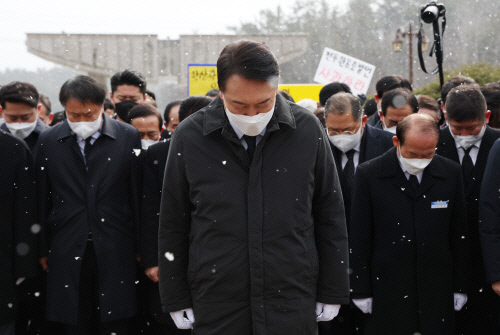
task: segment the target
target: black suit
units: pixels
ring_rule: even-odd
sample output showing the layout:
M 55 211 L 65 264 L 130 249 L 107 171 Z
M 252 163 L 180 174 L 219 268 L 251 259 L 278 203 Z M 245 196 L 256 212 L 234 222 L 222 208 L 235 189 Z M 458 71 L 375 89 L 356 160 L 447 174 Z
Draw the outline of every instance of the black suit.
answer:
M 31 132 L 29 136 L 24 139 L 24 140 L 30 149 L 33 153 L 33 155 L 35 155 L 34 148 L 40 134 L 45 130 L 49 128 L 49 127 L 38 118 L 37 119 L 37 123 L 35 129 Z M 11 133 L 10 132 L 6 124 L 4 123 L 0 128 L 1 129 L 9 133 Z
M 353 203 L 361 205 L 352 207 L 349 241 L 351 251 L 350 258 L 352 299 L 373 297 L 373 312 L 366 326 L 366 334 L 412 334 L 416 333 L 441 335 L 454 333 L 453 293 L 463 292 L 466 288 L 468 245 L 467 225 L 465 215 L 462 174 L 459 165 L 436 154 L 424 171 L 418 190 L 414 191 L 400 166 L 396 148 L 392 148 L 383 155 L 358 166 L 354 182 Z
M 170 145 L 170 139 L 165 139 L 149 147 L 144 158 L 143 190 L 142 207 L 141 238 L 141 264 L 146 269 L 152 267 L 158 266 L 158 239 L 159 217 L 161 197 L 165 168 Z M 145 286 L 147 314 L 154 318 L 151 324 L 154 334 L 185 334 L 190 332 L 187 330 L 181 330 L 177 329 L 169 314 L 162 311 L 158 283 L 154 283 L 148 278 Z
M 139 211 L 141 176 L 139 155 L 141 146 L 140 138 L 136 129 L 127 124 L 116 121 L 103 114 L 102 130 L 85 162 L 76 138 L 66 121 L 42 133 L 37 144 L 36 168 L 40 192 L 40 221 L 43 231 L 43 244 L 42 255 L 48 256 L 49 268 L 47 280 L 47 316 L 49 320 L 71 325 L 78 325 L 79 289 L 80 272 L 88 244 L 87 237 L 91 229 L 93 238 L 98 281 L 100 323 L 104 323 L 133 316 L 136 312 L 135 301 L 136 250 L 140 215 Z
M 393 145 L 392 139 L 394 135 L 388 132 L 373 127 L 367 124 L 365 127 L 363 135 L 360 143 L 359 162 L 358 164 L 361 164 L 377 157 L 381 155 L 394 146 Z M 349 233 L 349 226 L 351 202 L 351 196 L 345 192 L 345 182 L 342 171 L 343 171 L 342 162 L 342 152 L 330 142 L 330 146 L 334 157 L 338 175 L 340 180 L 344 198 L 344 205 L 346 216 L 346 220 L 348 231 Z
M 33 226 L 37 221 L 35 180 L 32 157 L 30 151 L 24 142 L 8 133 L 0 130 L 0 148 L 3 158 L 0 162 L 0 326 L 13 321 L 18 307 L 15 286 L 16 279 L 34 276 L 39 267 L 38 262 L 39 253 L 38 246 L 38 236 L 32 232 L 39 232 L 38 226 Z
M 500 131 L 489 127 L 487 127 L 481 142 L 476 163 L 473 170 L 472 179 L 467 181 L 469 185 L 466 195 L 467 216 L 470 234 L 471 246 L 471 255 L 472 259 L 470 271 L 471 275 L 471 286 L 468 292 L 468 301 L 463 310 L 457 313 L 457 326 L 458 334 L 500 334 L 500 329 L 498 325 L 498 314 L 500 311 L 500 306 L 499 297 L 494 294 L 486 280 L 483 265 L 480 243 L 478 225 L 478 200 L 480 196 L 480 190 L 490 150 L 494 143 L 500 136 Z M 448 158 L 460 164 L 460 161 L 455 142 L 448 127 L 441 130 L 441 135 L 437 151 L 438 154 Z
M 366 318 L 358 308 L 351 303 L 350 305 L 343 305 L 338 316 L 333 320 L 329 322 L 322 322 L 318 323 L 319 335 L 325 335 L 336 334 L 340 335 L 361 334 L 363 330 L 363 326 Z M 381 155 L 393 146 L 392 137 L 394 136 L 388 132 L 378 129 L 366 124 L 360 144 L 360 148 L 358 165 L 375 158 Z M 343 174 L 342 159 L 342 152 L 330 142 L 330 146 L 333 154 L 343 194 L 347 228 L 349 233 L 350 212 L 351 204 L 351 195 L 346 190 L 346 182 Z

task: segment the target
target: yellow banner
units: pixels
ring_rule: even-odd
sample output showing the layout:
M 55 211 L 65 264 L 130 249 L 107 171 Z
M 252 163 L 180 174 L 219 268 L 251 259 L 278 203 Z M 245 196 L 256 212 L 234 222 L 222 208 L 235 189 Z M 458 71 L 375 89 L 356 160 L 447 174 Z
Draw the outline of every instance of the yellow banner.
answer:
M 215 64 L 188 64 L 188 96 L 199 95 L 206 95 L 207 92 L 212 89 L 218 89 L 217 78 L 217 69 Z M 279 89 L 288 92 L 293 97 L 296 102 L 307 98 L 312 99 L 315 101 L 319 101 L 319 92 L 324 85 L 312 84 L 288 84 L 286 85 L 279 85 Z
M 218 89 L 217 78 L 217 69 L 215 64 L 188 64 L 188 96 L 199 95 L 206 95 L 207 92 L 212 89 Z
M 311 99 L 315 101 L 319 101 L 319 93 L 321 89 L 324 85 L 312 84 L 291 84 L 287 85 L 279 85 L 279 89 L 285 91 L 291 95 L 296 102 L 306 98 Z

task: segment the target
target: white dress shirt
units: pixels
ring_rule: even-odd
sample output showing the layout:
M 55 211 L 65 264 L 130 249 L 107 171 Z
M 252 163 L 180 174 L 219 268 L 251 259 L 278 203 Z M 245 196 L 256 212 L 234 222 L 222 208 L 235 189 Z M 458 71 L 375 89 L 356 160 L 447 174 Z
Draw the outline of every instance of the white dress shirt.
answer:
M 245 134 L 238 129 L 238 128 L 234 126 L 232 122 L 229 119 L 230 124 L 235 132 L 240 141 L 246 150 L 248 149 L 248 146 L 244 138 L 243 137 Z M 256 141 L 256 145 L 257 145 L 264 135 L 267 127 L 266 126 L 258 136 L 257 134 Z
M 476 163 L 479 150 L 482 139 L 481 139 L 473 145 L 469 153 L 469 157 L 470 156 L 474 166 L 475 166 Z M 463 158 L 465 154 L 465 151 L 463 147 L 462 147 L 455 141 L 456 146 L 458 155 L 459 157 L 460 164 L 462 164 Z
M 360 149 L 360 143 L 359 143 L 352 149 L 356 151 L 355 152 L 353 158 L 354 166 L 354 170 L 355 172 L 359 163 Z M 348 161 L 348 159 L 346 153 L 342 152 L 342 161 L 341 159 L 342 166 L 342 170 L 344 169 Z
M 410 174 L 405 168 L 402 164 L 398 156 L 398 161 L 401 167 L 401 168 L 405 175 L 407 179 L 408 181 L 410 177 Z M 421 183 L 423 175 L 423 173 L 425 170 L 425 169 L 417 175 L 416 176 L 418 180 L 419 184 Z

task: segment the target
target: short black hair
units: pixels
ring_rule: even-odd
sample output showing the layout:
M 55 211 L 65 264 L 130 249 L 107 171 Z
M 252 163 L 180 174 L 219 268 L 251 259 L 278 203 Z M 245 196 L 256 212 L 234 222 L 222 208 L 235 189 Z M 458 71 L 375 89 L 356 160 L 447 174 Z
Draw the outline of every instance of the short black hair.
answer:
M 92 77 L 84 75 L 79 75 L 65 82 L 62 86 L 59 95 L 60 102 L 64 107 L 69 99 L 73 99 L 78 101 L 83 104 L 90 103 L 97 105 L 102 106 L 106 97 L 106 92 L 104 86 Z
M 485 116 L 487 109 L 486 101 L 478 85 L 461 85 L 453 88 L 447 95 L 446 109 L 447 119 L 459 122 L 477 120 L 485 121 Z
M 481 91 L 486 101 L 487 105 L 487 109 L 491 111 L 489 122 L 491 126 L 496 128 L 500 127 L 500 81 L 498 82 L 490 83 L 485 85 L 481 87 Z
M 347 113 L 351 113 L 354 121 L 358 123 L 363 114 L 361 106 L 358 98 L 351 93 L 341 92 L 332 96 L 326 101 L 325 110 L 325 117 L 329 114 L 334 114 L 343 115 Z
M 206 93 L 207 98 L 208 97 L 213 97 L 215 98 L 220 95 L 220 90 L 218 89 L 212 89 L 210 90 Z
M 182 101 L 183 100 L 180 99 L 172 101 L 166 106 L 164 113 L 164 122 L 168 125 L 170 121 L 170 112 L 173 107 L 181 105 Z
M 441 100 L 443 104 L 444 105 L 445 105 L 447 100 L 447 96 L 452 89 L 459 86 L 464 85 L 477 85 L 477 84 L 474 79 L 462 75 L 458 75 L 451 78 L 442 86 L 441 93 Z
M 155 101 L 156 101 L 156 97 L 155 93 L 149 90 L 145 90 L 147 91 L 145 93 Z
M 291 95 L 286 91 L 280 90 L 278 90 L 278 92 L 282 97 L 291 102 L 295 103 L 295 101 Z
M 157 108 L 150 104 L 140 104 L 133 107 L 130 111 L 129 110 L 127 123 L 131 124 L 132 120 L 139 117 L 155 116 L 158 118 L 159 130 L 161 131 L 163 125 L 161 115 Z
M 115 112 L 118 117 L 124 121 L 128 123 L 130 123 L 130 118 L 129 114 L 132 109 L 138 105 L 138 104 L 130 100 L 125 100 L 115 105 Z
M 239 75 L 247 79 L 252 79 L 265 81 L 269 82 L 272 86 L 277 88 L 280 72 L 278 62 L 275 56 L 265 44 L 247 40 L 240 40 L 226 46 L 222 51 L 217 62 L 217 72 L 219 89 L 224 92 L 226 88 L 226 83 L 232 75 Z
M 407 105 L 411 107 L 413 113 L 417 113 L 419 108 L 417 99 L 413 93 L 409 90 L 404 88 L 398 88 L 385 92 L 381 102 L 382 113 L 385 118 L 387 111 L 388 107 L 397 108 L 402 108 Z
M 109 110 L 107 109 L 115 110 L 115 106 L 113 102 L 108 98 L 105 98 L 104 103 L 104 110 Z
M 206 96 L 199 95 L 197 96 L 191 96 L 183 100 L 180 105 L 179 112 L 179 123 L 185 119 L 189 116 L 210 104 L 213 100 Z
M 363 113 L 369 117 L 375 114 L 378 110 L 377 103 L 376 103 L 374 98 L 370 98 L 365 104 Z
M 340 92 L 352 93 L 351 89 L 350 88 L 347 84 L 338 82 L 332 82 L 322 87 L 319 94 L 319 101 L 321 106 L 325 106 L 328 99 L 332 96 Z
M 406 133 L 414 126 L 418 126 L 420 131 L 426 134 L 433 134 L 437 137 L 436 146 L 438 142 L 440 135 L 440 130 L 438 125 L 432 117 L 426 114 L 412 114 L 399 121 L 396 130 L 396 135 L 399 141 L 400 146 L 404 145 Z
M 48 96 L 42 93 L 40 93 L 39 96 L 39 103 L 43 104 L 45 107 L 47 111 L 47 115 L 48 117 L 51 113 L 51 102 Z
M 5 108 L 5 102 L 18 103 L 22 103 L 27 105 L 33 108 L 37 107 L 39 99 L 39 94 L 35 86 L 29 83 L 16 81 L 0 87 L 0 104 L 2 108 Z
M 129 85 L 139 87 L 140 91 L 144 96 L 147 90 L 147 82 L 144 76 L 139 72 L 126 69 L 120 72 L 115 73 L 110 79 L 111 89 L 112 93 L 116 91 L 118 86 L 123 85 Z
M 381 99 L 385 93 L 391 90 L 398 88 L 403 88 L 409 90 L 410 92 L 413 90 L 410 82 L 406 79 L 400 76 L 394 76 L 386 76 L 377 81 L 376 86 L 376 90 L 378 98 Z

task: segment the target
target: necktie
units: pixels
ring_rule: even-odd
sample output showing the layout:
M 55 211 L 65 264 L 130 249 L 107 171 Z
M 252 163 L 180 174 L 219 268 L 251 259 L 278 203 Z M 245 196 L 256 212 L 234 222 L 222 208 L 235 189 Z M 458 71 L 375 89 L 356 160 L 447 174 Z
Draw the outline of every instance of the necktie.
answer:
M 92 146 L 91 141 L 92 137 L 88 137 L 85 141 L 84 154 L 86 162 L 87 160 L 89 155 L 92 149 Z
M 244 135 L 243 137 L 245 140 L 247 144 L 247 153 L 251 162 L 253 159 L 254 154 L 256 147 L 256 136 L 252 136 Z
M 470 152 L 473 147 L 472 145 L 470 148 L 466 150 L 464 148 L 464 156 L 462 162 L 462 170 L 464 181 L 465 190 L 467 191 L 468 185 L 471 182 L 472 178 L 472 174 L 474 167 L 474 165 L 470 156 Z
M 411 185 L 415 192 L 417 192 L 419 188 L 420 185 L 418 179 L 416 175 L 410 175 L 409 181 Z
M 346 191 L 345 189 L 346 194 L 350 197 L 352 190 L 353 181 L 354 177 L 354 162 L 353 158 L 356 151 L 352 149 L 345 153 L 348 159 L 346 164 L 342 172 L 344 177 L 345 185 Z

